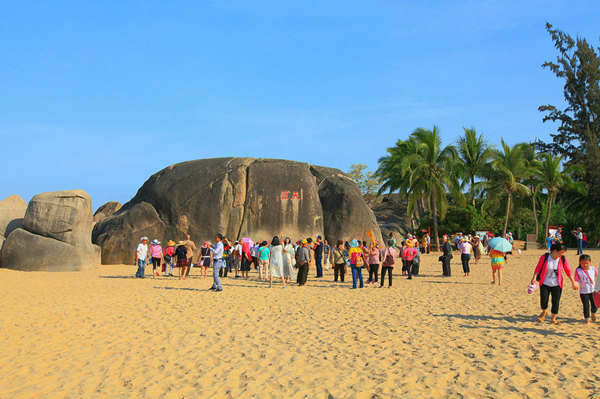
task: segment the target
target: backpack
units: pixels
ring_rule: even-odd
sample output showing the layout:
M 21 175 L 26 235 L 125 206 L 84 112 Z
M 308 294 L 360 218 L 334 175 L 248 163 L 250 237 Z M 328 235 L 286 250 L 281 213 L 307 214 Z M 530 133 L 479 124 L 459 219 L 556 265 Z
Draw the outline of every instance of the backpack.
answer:
M 394 258 L 388 248 L 385 253 L 385 258 L 382 265 L 388 267 L 393 265 L 394 263 Z
M 296 265 L 303 265 L 305 262 L 305 257 L 303 254 L 303 248 L 305 247 L 301 247 L 297 249 L 295 253 L 295 257 Z
M 175 251 L 175 255 L 180 259 L 184 259 L 187 258 L 187 248 L 183 245 L 181 245 L 177 247 Z
M 549 253 L 545 253 L 544 256 L 544 264 L 547 264 L 550 254 Z M 566 261 L 564 254 L 560 259 L 560 263 L 561 261 L 563 265 L 563 268 Z M 536 277 L 536 281 L 540 282 L 541 278 L 541 269 L 540 271 Z
M 353 264 L 357 267 L 363 267 L 364 265 L 364 260 L 361 252 L 353 252 L 351 256 L 351 263 Z

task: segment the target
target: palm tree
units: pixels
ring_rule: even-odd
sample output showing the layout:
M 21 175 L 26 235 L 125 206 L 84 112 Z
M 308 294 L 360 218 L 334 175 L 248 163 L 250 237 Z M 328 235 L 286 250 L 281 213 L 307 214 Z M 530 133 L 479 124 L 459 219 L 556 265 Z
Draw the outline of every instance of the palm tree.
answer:
M 438 216 L 443 219 L 447 210 L 448 203 L 446 194 L 448 190 L 456 191 L 457 181 L 453 173 L 457 157 L 456 149 L 452 146 L 441 148 L 441 139 L 438 127 L 434 126 L 432 130 L 421 128 L 416 129 L 406 141 L 399 140 L 394 147 L 388 149 L 388 156 L 380 159 L 377 174 L 382 183 L 381 192 L 385 190 L 394 191 L 398 190 L 407 195 L 409 212 L 417 206 L 423 200 L 431 210 L 433 221 L 433 233 L 435 237 L 436 248 L 440 249 L 438 225 Z
M 557 195 L 560 191 L 572 182 L 572 181 L 569 175 L 569 169 L 562 169 L 562 156 L 554 156 L 549 153 L 544 153 L 541 158 L 540 168 L 537 173 L 537 176 L 543 188 L 545 188 L 547 192 L 547 199 L 545 227 L 545 235 L 548 231 L 551 211 Z
M 532 143 L 524 147 L 524 153 L 526 165 L 528 169 L 528 177 L 523 181 L 528 187 L 531 193 L 531 201 L 533 214 L 535 223 L 535 236 L 537 241 L 539 238 L 539 222 L 537 212 L 537 198 L 542 186 L 539 173 L 541 165 L 538 155 L 535 149 L 535 145 Z
M 488 184 L 491 194 L 496 194 L 502 196 L 506 196 L 506 201 L 505 218 L 503 232 L 505 236 L 507 229 L 512 197 L 516 194 L 525 195 L 530 195 L 530 191 L 528 187 L 520 182 L 530 174 L 526 164 L 524 153 L 526 150 L 526 144 L 517 144 L 512 147 L 508 146 L 502 138 L 501 142 L 502 146 L 502 151 L 495 151 L 491 165 L 491 174 Z
M 475 207 L 475 178 L 483 176 L 485 167 L 492 155 L 492 149 L 486 143 L 482 134 L 478 135 L 474 128 L 468 129 L 463 127 L 465 135 L 458 139 L 457 146 L 461 171 L 470 184 L 470 195 L 473 207 Z
M 440 249 L 438 222 L 438 216 L 443 219 L 446 213 L 448 205 L 446 193 L 456 185 L 456 180 L 452 175 L 457 157 L 456 149 L 452 146 L 441 147 L 442 143 L 438 127 L 434 126 L 432 130 L 418 128 L 411 134 L 410 139 L 414 141 L 416 146 L 416 152 L 408 157 L 411 168 L 409 183 L 411 198 L 408 206 L 414 206 L 418 198 L 425 198 L 431 210 L 433 222 L 433 231 L 437 249 Z

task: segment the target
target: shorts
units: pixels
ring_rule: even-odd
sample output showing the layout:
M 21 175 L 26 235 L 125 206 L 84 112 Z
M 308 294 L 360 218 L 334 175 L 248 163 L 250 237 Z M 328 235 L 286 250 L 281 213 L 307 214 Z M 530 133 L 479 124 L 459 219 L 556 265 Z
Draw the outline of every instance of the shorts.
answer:
M 267 259 L 268 260 L 259 259 L 259 266 L 262 267 L 268 267 L 269 265 L 269 260 Z
M 178 259 L 175 267 L 187 267 L 188 265 L 188 259 Z
M 201 264 L 204 267 L 209 267 L 210 265 L 210 258 L 208 257 L 204 258 L 203 257 Z

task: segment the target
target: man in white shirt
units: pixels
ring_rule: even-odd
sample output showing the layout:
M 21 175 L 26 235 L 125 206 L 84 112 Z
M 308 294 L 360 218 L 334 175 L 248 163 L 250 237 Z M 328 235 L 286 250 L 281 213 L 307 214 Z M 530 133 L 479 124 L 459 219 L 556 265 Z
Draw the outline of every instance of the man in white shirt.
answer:
M 148 237 L 142 237 L 136 249 L 135 258 L 135 262 L 138 268 L 136 272 L 136 278 L 144 278 L 146 263 L 148 251 Z
M 216 234 L 216 243 L 213 247 L 213 286 L 209 289 L 218 292 L 222 292 L 222 286 L 219 277 L 219 272 L 222 267 L 224 267 L 223 257 L 224 247 L 222 242 L 223 238 L 222 234 Z

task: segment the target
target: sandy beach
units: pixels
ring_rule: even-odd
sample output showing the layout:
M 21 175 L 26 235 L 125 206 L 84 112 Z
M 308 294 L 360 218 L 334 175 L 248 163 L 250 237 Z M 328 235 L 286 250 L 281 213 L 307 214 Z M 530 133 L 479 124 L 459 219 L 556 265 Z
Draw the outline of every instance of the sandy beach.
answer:
M 165 277 L 137 280 L 133 265 L 101 266 L 86 272 L 23 272 L 0 269 L 1 300 L 0 361 L 0 398 L 304 398 L 489 397 L 493 398 L 590 397 L 598 392 L 600 377 L 595 376 L 599 351 L 598 325 L 584 326 L 578 292 L 565 288 L 561 305 L 559 326 L 534 322 L 539 310 L 539 293 L 527 295 L 526 288 L 540 251 L 529 251 L 511 258 L 505 270 L 504 287 L 491 286 L 489 257 L 472 266 L 472 278 L 464 279 L 458 257 L 453 258 L 451 278 L 443 278 L 436 254 L 424 256 L 420 276 L 409 282 L 400 276 L 397 266 L 393 288 L 350 290 L 351 283 L 334 284 L 331 270 L 318 282 L 311 268 L 307 287 L 269 288 L 251 271 L 250 280 L 225 278 L 223 293 L 210 292 L 211 279 L 199 279 L 199 269 L 193 269 L 191 278 L 185 281 Z M 574 250 L 566 253 L 571 264 L 577 263 Z M 597 255 L 592 254 L 593 263 L 598 265 Z

